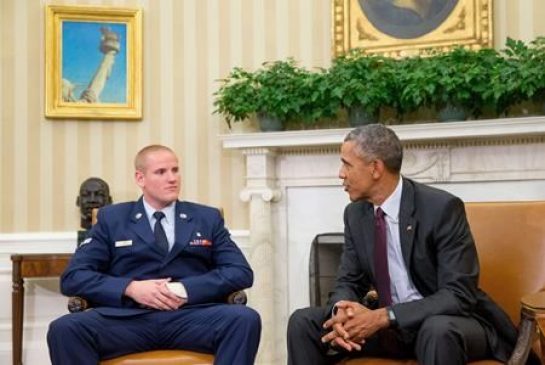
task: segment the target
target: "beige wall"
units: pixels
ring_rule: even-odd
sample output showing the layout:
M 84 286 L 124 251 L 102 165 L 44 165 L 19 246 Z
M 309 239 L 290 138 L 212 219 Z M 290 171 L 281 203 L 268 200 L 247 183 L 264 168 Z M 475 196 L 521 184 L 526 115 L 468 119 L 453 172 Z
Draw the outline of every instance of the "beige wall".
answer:
M 230 228 L 247 228 L 247 207 L 237 198 L 244 182 L 244 162 L 239 154 L 222 150 L 218 135 L 227 132 L 226 126 L 212 111 L 212 94 L 217 86 L 216 80 L 226 75 L 233 66 L 256 67 L 265 61 L 292 56 L 306 66 L 328 66 L 330 57 L 330 0 L 163 0 L 57 1 L 56 4 L 83 4 L 129 6 L 142 6 L 144 16 L 144 117 L 142 121 L 99 121 L 45 120 L 44 115 L 44 6 L 53 2 L 41 0 L 0 0 L 0 232 L 55 231 L 76 230 L 80 224 L 75 201 L 81 181 L 91 176 L 103 177 L 109 184 L 115 201 L 135 199 L 139 194 L 132 181 L 132 157 L 138 149 L 149 143 L 169 144 L 182 158 L 183 182 L 183 198 L 224 207 Z M 541 0 L 495 0 L 495 45 L 501 47 L 506 36 L 528 40 L 545 33 L 545 3 Z

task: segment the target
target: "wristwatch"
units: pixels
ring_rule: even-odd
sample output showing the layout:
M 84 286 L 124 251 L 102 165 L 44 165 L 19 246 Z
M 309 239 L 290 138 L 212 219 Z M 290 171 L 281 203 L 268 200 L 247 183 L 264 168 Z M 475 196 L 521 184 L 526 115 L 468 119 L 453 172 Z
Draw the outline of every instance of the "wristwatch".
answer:
M 389 325 L 394 328 L 398 325 L 396 317 L 394 312 L 392 308 L 391 307 L 387 307 L 384 309 L 386 309 L 389 321 Z

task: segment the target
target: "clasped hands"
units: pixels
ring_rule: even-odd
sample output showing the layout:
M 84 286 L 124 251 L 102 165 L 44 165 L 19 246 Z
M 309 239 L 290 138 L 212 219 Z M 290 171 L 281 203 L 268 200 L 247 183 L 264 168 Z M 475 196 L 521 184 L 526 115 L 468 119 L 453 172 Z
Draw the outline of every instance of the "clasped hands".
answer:
M 166 284 L 171 281 L 171 278 L 162 278 L 164 279 L 135 280 L 130 283 L 125 290 L 125 295 L 131 298 L 143 306 L 159 310 L 175 310 L 182 306 L 187 302 L 187 298 L 182 298 L 176 295 L 168 288 Z
M 333 316 L 322 325 L 326 329 L 331 329 L 328 333 L 321 338 L 323 343 L 329 343 L 333 346 L 342 348 L 350 352 L 354 350 L 360 351 L 366 339 L 381 329 L 389 326 L 389 322 L 386 310 L 383 308 L 371 310 L 359 303 L 350 301 L 339 301 L 335 306 L 337 311 Z

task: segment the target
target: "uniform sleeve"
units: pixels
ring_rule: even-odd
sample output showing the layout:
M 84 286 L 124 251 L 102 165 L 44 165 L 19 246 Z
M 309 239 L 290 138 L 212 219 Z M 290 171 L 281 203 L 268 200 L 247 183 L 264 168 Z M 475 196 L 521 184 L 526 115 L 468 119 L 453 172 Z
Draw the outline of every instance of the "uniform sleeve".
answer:
M 132 279 L 131 278 L 115 277 L 107 274 L 109 267 L 112 254 L 111 251 L 112 243 L 108 233 L 106 209 L 100 209 L 98 215 L 98 221 L 91 230 L 89 236 L 76 251 L 66 270 L 61 277 L 61 291 L 64 295 L 71 296 L 82 296 L 93 303 L 113 307 L 121 307 L 122 305 L 124 291 Z
M 233 292 L 251 287 L 253 283 L 253 272 L 243 254 L 237 246 L 232 240 L 228 231 L 224 225 L 224 221 L 219 212 L 215 209 L 208 215 L 204 218 L 210 219 L 213 233 L 213 264 L 210 270 L 203 274 L 184 278 L 181 281 L 185 287 L 187 292 L 189 304 L 194 304 L 214 302 L 223 297 L 223 299 Z

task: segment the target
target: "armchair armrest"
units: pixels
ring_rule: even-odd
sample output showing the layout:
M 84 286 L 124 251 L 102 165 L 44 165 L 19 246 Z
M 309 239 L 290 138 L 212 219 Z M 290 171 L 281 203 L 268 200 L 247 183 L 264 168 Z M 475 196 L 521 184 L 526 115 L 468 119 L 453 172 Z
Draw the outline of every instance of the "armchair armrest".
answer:
M 524 296 L 521 300 L 521 319 L 519 327 L 519 333 L 514 351 L 507 363 L 509 365 L 519 365 L 526 364 L 529 355 L 536 338 L 536 333 L 539 333 L 541 344 L 541 354 L 538 355 L 543 363 L 543 352 L 544 350 L 543 345 L 545 342 L 544 337 L 545 321 L 543 316 L 545 313 L 545 292 L 540 292 Z
M 70 297 L 68 300 L 67 308 L 70 313 L 75 313 L 84 311 L 90 308 L 89 302 L 85 299 L 81 297 Z
M 84 298 L 75 296 L 77 297 L 70 297 L 67 305 L 69 313 L 74 313 L 83 311 L 91 308 L 92 307 L 88 301 Z M 247 294 L 242 290 L 240 291 L 236 291 L 230 294 L 224 301 L 228 304 L 235 304 L 246 305 L 247 301 Z
M 230 294 L 226 299 L 226 303 L 229 304 L 233 304 L 246 305 L 247 303 L 247 296 L 245 292 L 246 291 L 241 290 L 240 291 L 236 291 Z

